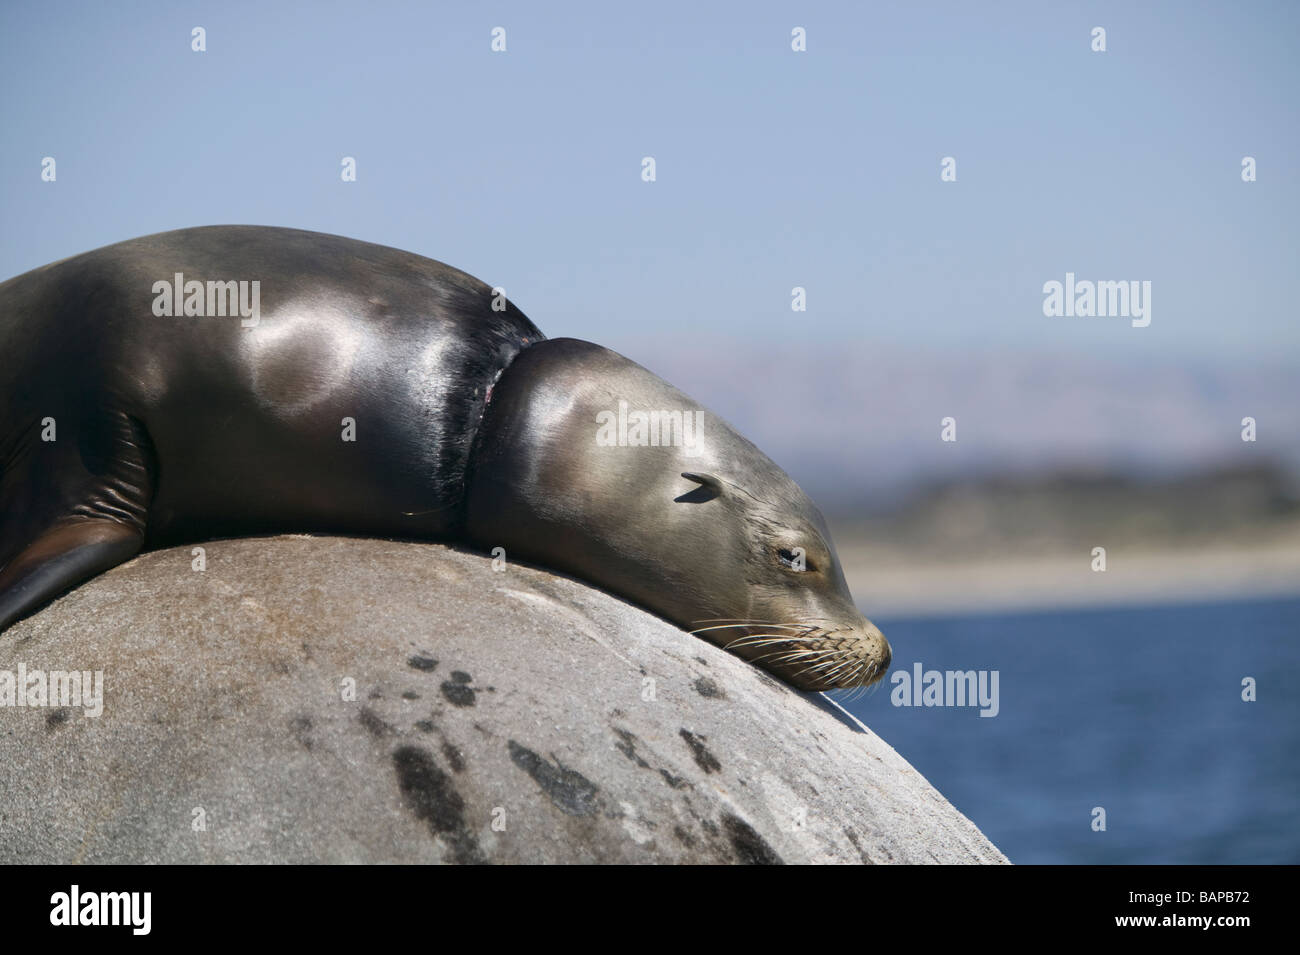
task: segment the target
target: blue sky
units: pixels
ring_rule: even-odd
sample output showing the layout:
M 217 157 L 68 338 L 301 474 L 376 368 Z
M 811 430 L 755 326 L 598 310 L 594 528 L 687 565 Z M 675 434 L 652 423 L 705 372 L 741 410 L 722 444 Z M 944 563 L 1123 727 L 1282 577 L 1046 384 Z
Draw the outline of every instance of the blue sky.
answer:
M 0 16 L 0 74 L 6 99 L 0 174 L 0 276 L 131 236 L 191 225 L 238 222 L 289 225 L 344 234 L 429 254 L 502 286 L 544 331 L 620 346 L 676 335 L 759 340 L 878 341 L 943 349 L 1032 349 L 1253 360 L 1300 357 L 1293 291 L 1300 254 L 1297 4 L 546 4 L 141 3 L 6 5 Z M 1144 330 L 1115 319 L 1045 319 L 1041 285 L 1069 270 L 1083 277 L 1153 281 L 1153 324 Z M 1256 156 L 1260 181 L 1240 182 L 1241 156 Z M 789 50 L 790 27 L 807 27 L 808 53 Z M 939 182 L 940 157 L 957 158 L 957 183 Z M 809 311 L 790 312 L 790 288 L 808 288 Z M 490 29 L 507 28 L 508 53 L 489 52 Z M 340 182 L 342 156 L 358 158 L 358 182 Z M 658 182 L 639 180 L 641 156 L 657 158 Z M 207 53 L 190 51 L 190 27 L 207 28 Z M 57 158 L 58 182 L 40 182 L 40 159 Z M 1089 30 L 1107 28 L 1108 52 L 1090 51 Z

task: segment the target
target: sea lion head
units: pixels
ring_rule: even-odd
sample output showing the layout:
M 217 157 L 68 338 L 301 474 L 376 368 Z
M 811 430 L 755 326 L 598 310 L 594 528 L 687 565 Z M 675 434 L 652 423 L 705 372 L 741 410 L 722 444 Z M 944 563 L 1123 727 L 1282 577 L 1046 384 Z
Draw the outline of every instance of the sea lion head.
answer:
M 571 339 L 554 339 L 521 351 L 494 387 L 477 434 L 467 481 L 467 535 L 479 544 L 583 578 L 761 666 L 803 690 L 866 687 L 883 677 L 892 654 L 885 637 L 855 607 L 822 514 L 787 474 L 725 422 L 641 366 L 603 347 Z
M 716 618 L 690 619 L 688 607 L 664 615 L 690 630 L 765 667 L 801 689 L 820 690 L 869 686 L 882 677 L 891 662 L 891 648 L 882 633 L 856 609 L 823 516 L 798 486 L 785 473 L 755 449 L 738 470 L 735 456 L 710 470 L 682 472 L 692 489 L 673 500 L 675 504 L 694 502 L 700 507 L 690 517 L 713 542 L 681 560 L 680 567 L 705 585 L 689 596 L 690 607 L 715 607 L 722 611 Z M 713 424 L 729 437 L 744 441 L 720 421 Z

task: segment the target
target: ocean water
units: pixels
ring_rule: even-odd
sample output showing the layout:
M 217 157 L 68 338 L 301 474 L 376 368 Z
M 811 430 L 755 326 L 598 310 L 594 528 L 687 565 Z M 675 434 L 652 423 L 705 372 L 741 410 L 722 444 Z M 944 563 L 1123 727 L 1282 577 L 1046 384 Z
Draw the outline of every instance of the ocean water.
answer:
M 1216 864 L 1300 863 L 1300 599 L 1291 599 L 923 619 L 876 619 L 895 650 L 891 673 L 874 693 L 843 704 L 909 761 L 1016 863 L 1193 863 Z M 998 670 L 999 714 L 987 719 L 973 707 L 898 707 L 891 702 L 893 674 L 911 670 L 918 661 L 928 670 Z M 1255 678 L 1257 701 L 1242 702 L 1242 680 Z M 1092 829 L 1093 807 L 1105 809 L 1106 831 Z

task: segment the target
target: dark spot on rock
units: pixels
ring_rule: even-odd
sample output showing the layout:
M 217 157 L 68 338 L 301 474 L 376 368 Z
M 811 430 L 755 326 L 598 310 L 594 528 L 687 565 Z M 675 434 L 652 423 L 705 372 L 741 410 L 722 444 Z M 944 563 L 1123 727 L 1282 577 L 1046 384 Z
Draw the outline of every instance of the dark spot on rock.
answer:
M 702 657 L 699 656 L 695 657 L 695 661 L 705 666 L 709 666 L 707 660 Z
M 71 712 L 68 708 L 61 707 L 50 712 L 46 717 L 46 725 L 48 730 L 52 730 L 65 723 L 69 720 Z
M 636 753 L 635 748 L 637 741 L 637 737 L 629 731 L 613 727 L 614 731 L 621 741 L 614 744 L 616 748 L 639 767 L 645 769 L 651 768 L 649 763 Z
M 468 684 L 472 682 L 472 678 L 470 674 L 464 671 L 455 670 L 457 671 L 452 671 L 450 675 L 451 681 L 460 684 Z
M 280 659 L 276 659 L 271 665 L 272 671 L 280 675 L 289 675 L 291 668 L 287 661 Z
M 392 757 L 403 797 L 416 817 L 426 822 L 432 834 L 443 837 L 451 852 L 452 860 L 459 864 L 480 864 L 484 862 L 476 837 L 465 821 L 465 802 L 452 784 L 449 776 L 438 767 L 429 752 L 414 746 L 403 746 L 395 750 Z
M 780 865 L 784 862 L 758 833 L 745 821 L 733 815 L 725 814 L 722 819 L 723 826 L 740 862 L 744 864 L 759 865 Z
M 675 776 L 666 769 L 661 768 L 659 772 L 668 785 L 674 789 L 683 789 L 690 785 L 688 781 L 681 777 Z
M 678 733 L 688 745 L 697 764 L 706 774 L 720 771 L 721 767 L 719 762 L 704 745 L 706 738 L 692 733 L 683 727 Z
M 701 822 L 701 825 L 705 832 L 712 836 L 717 836 L 719 833 L 719 828 L 710 820 L 704 818 Z
M 309 751 L 313 749 L 313 742 L 309 735 L 313 727 L 312 719 L 305 715 L 294 716 L 290 721 L 290 728 L 297 742 Z
M 378 738 L 395 733 L 395 728 L 380 717 L 370 707 L 362 707 L 359 715 L 359 719 L 363 727 L 373 736 Z
M 442 745 L 442 752 L 448 763 L 456 774 L 463 771 L 465 767 L 465 759 L 459 748 L 456 747 L 449 743 L 444 741 Z
M 377 688 L 368 693 L 368 699 L 373 700 L 382 699 L 382 692 Z
M 407 663 L 411 668 L 425 672 L 431 672 L 439 665 L 437 660 L 429 657 L 417 654 L 408 658 Z
M 409 690 L 402 693 L 402 698 L 408 700 L 415 700 L 420 699 L 419 693 Z
M 716 699 L 726 699 L 725 692 L 711 679 L 703 676 L 696 679 L 693 684 L 694 688 L 702 697 Z
M 635 735 L 629 731 L 616 727 L 612 727 L 621 740 L 613 745 L 640 768 L 645 769 L 654 769 L 651 765 L 636 752 L 636 745 L 639 741 Z M 666 769 L 661 768 L 657 771 L 672 789 L 681 789 L 690 785 L 686 780 L 671 773 Z
M 845 827 L 844 831 L 847 837 L 857 851 L 861 859 L 864 864 L 874 864 L 873 861 L 861 845 L 855 832 L 850 828 Z
M 444 681 L 440 686 L 440 691 L 447 701 L 459 707 L 471 707 L 475 705 L 476 693 L 474 689 L 461 682 Z
M 415 722 L 414 726 L 421 731 L 426 733 L 431 732 L 436 728 L 433 722 L 429 720 L 420 720 Z
M 674 826 L 673 831 L 674 836 L 687 848 L 693 848 L 696 841 L 687 830 L 680 826 Z
M 579 773 L 564 766 L 553 755 L 554 765 L 542 759 L 539 755 L 514 741 L 508 740 L 508 749 L 511 761 L 530 776 L 557 808 L 569 815 L 580 816 L 593 815 L 597 810 L 597 787 Z

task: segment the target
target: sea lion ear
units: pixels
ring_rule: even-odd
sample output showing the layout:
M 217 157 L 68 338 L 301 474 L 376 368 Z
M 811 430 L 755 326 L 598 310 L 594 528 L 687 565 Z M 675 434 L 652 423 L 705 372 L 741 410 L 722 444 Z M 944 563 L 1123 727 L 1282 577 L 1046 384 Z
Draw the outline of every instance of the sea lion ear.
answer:
M 674 499 L 676 502 L 699 503 L 711 500 L 723 493 L 723 484 L 716 476 L 704 473 L 688 472 L 682 472 L 681 476 L 697 483 L 701 486 Z
M 692 472 L 682 472 L 680 476 L 696 482 L 719 493 L 723 492 L 723 486 L 721 480 L 712 474 Z

